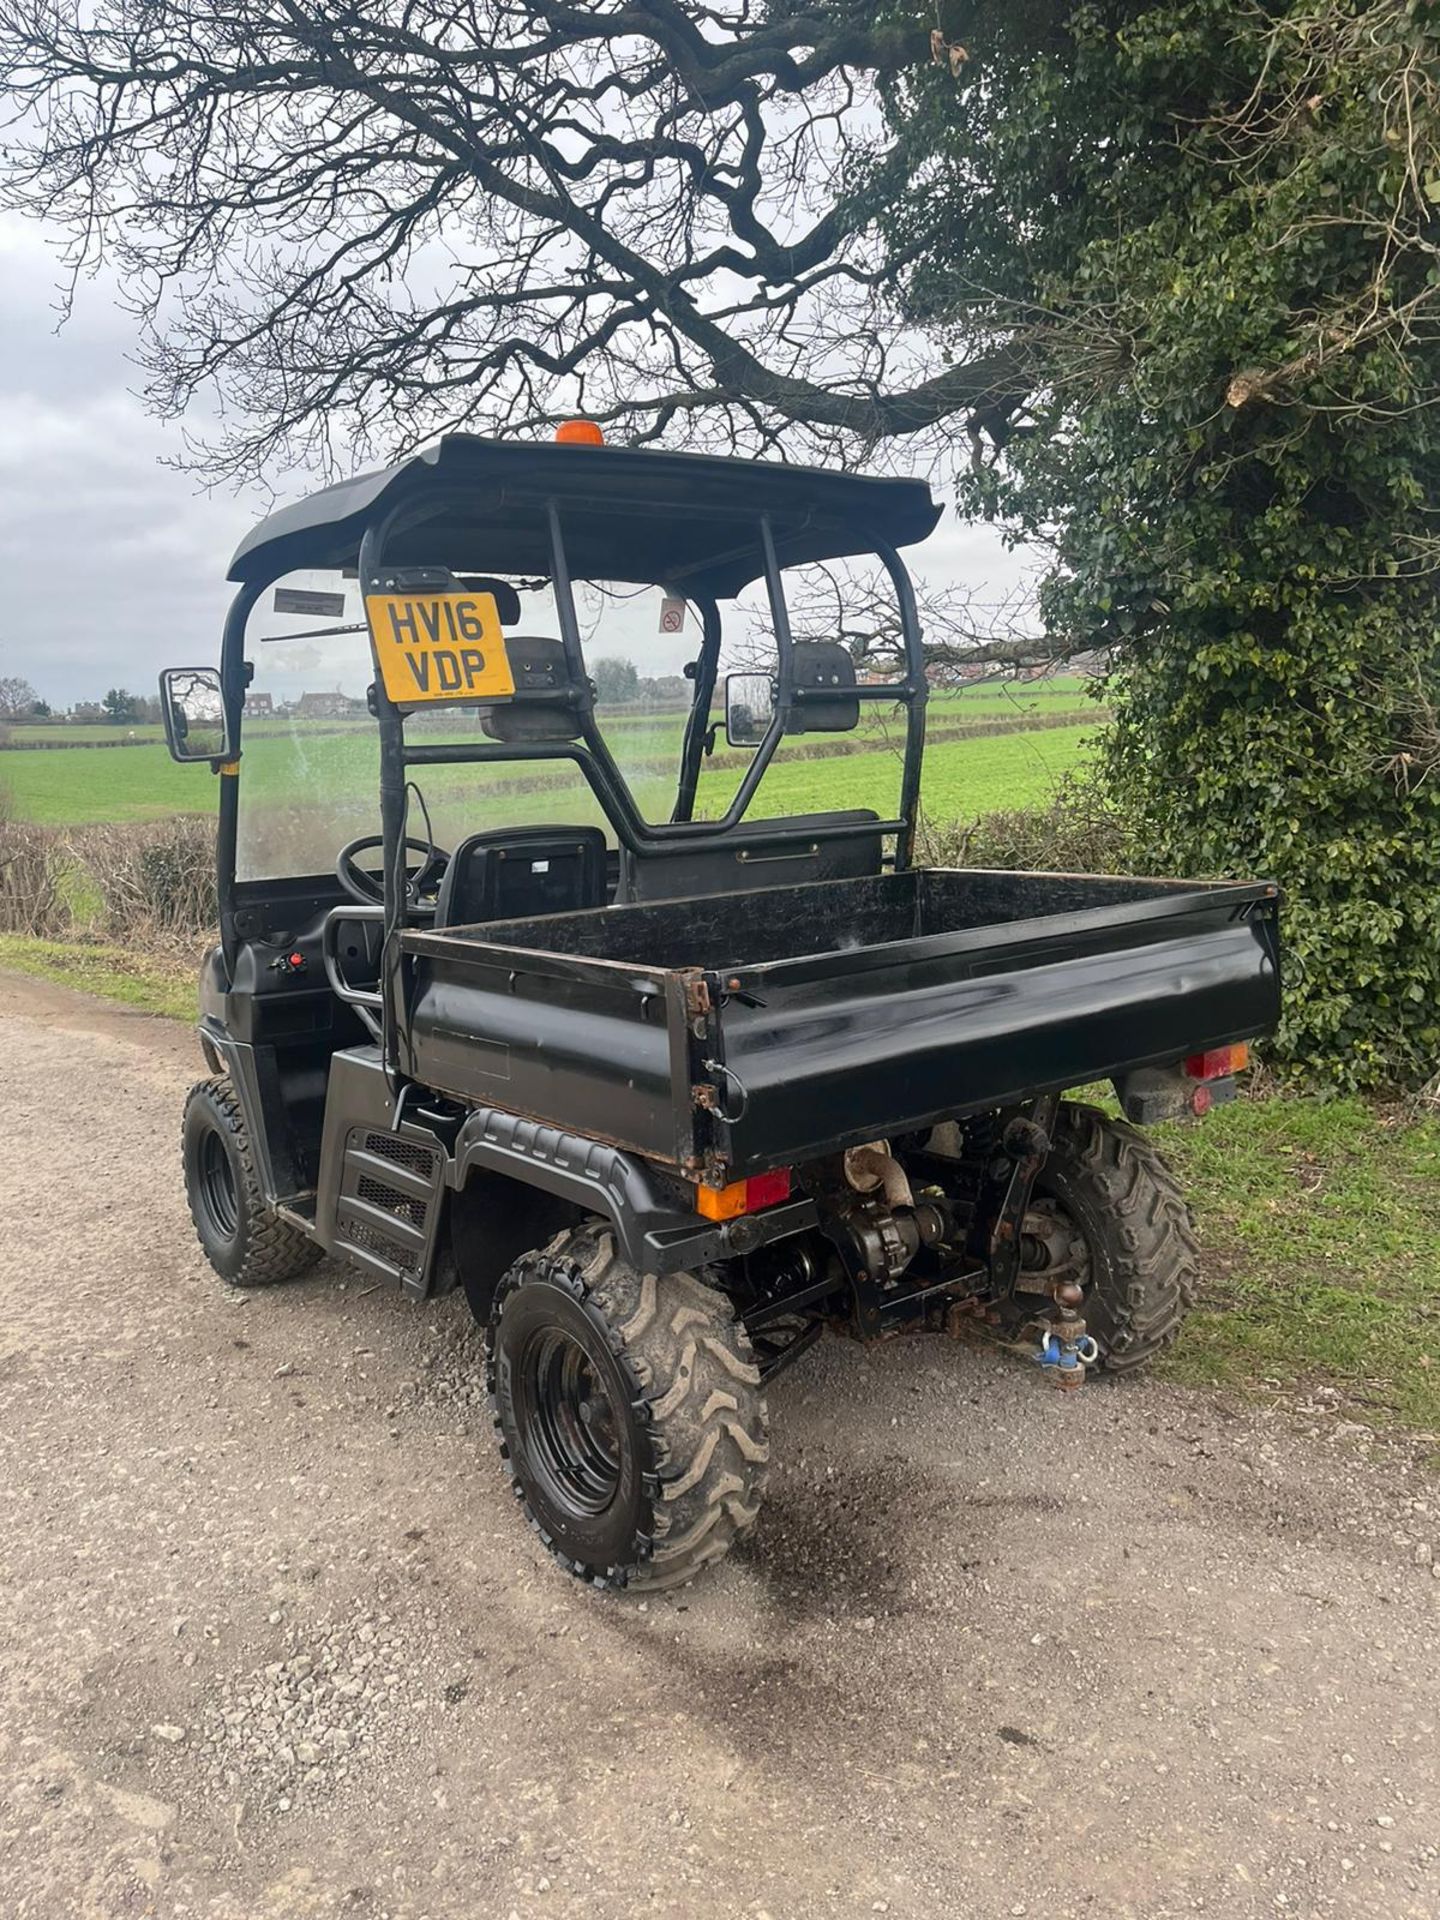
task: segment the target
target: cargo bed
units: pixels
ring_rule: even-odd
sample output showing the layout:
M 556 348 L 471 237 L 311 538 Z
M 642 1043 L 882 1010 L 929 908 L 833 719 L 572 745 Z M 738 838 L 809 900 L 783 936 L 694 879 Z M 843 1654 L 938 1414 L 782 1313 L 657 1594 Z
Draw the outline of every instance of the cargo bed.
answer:
M 1025 873 L 920 869 L 871 877 L 405 934 L 402 947 L 414 958 L 404 1066 L 415 1079 L 469 1102 L 516 1112 L 689 1170 L 737 1176 L 880 1136 L 903 1134 L 949 1115 L 994 1107 L 1256 1034 L 1273 1026 L 1279 1011 L 1277 889 L 1268 883 L 1228 884 Z

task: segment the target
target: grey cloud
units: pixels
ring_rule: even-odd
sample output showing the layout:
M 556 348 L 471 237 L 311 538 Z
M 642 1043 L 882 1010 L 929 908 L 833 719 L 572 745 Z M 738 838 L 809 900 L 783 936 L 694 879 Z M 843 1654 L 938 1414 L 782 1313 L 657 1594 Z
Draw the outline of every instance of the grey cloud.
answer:
M 0 674 L 22 673 L 56 706 L 96 696 L 118 682 L 148 693 L 162 665 L 213 660 L 229 594 L 223 575 L 233 546 L 266 504 L 262 499 L 198 491 L 193 477 L 162 464 L 182 453 L 181 428 L 149 418 L 135 393 L 134 322 L 101 279 L 80 286 L 72 319 L 56 332 L 56 258 L 36 226 L 0 217 L 0 561 L 5 589 L 0 631 Z M 932 586 L 953 581 L 983 601 L 1001 601 L 1025 568 L 989 528 L 959 526 L 948 513 L 937 532 L 911 559 Z M 283 491 L 300 491 L 305 482 L 290 480 Z
M 56 258 L 34 226 L 0 220 L 0 537 L 5 594 L 0 630 L 0 672 L 24 674 L 56 706 L 99 694 L 117 682 L 150 692 L 159 668 L 182 657 L 213 659 L 228 596 L 224 575 L 229 553 L 258 508 L 232 496 L 198 494 L 192 479 L 161 464 L 181 451 L 180 429 L 152 420 L 132 392 L 137 373 L 127 360 L 135 325 L 101 281 L 82 284 L 71 321 L 56 332 Z

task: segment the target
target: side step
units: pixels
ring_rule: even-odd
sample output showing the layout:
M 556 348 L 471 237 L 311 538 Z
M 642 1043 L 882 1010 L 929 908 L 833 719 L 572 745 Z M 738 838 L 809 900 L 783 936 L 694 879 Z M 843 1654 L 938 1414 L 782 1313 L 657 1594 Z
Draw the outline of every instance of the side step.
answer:
M 337 1250 L 355 1264 L 382 1277 L 399 1281 L 407 1293 L 421 1299 L 425 1296 L 435 1236 L 441 1213 L 442 1150 L 409 1136 L 364 1126 L 352 1129 L 346 1139 L 336 1213 Z

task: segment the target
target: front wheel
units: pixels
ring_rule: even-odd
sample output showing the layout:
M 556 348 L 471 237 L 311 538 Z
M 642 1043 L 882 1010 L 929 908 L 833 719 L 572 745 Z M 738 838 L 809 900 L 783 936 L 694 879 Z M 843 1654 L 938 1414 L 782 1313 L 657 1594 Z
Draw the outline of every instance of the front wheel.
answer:
M 265 1203 L 255 1172 L 249 1136 L 239 1099 L 228 1077 L 220 1075 L 195 1085 L 187 1098 L 182 1126 L 182 1149 L 187 1198 L 198 1239 L 212 1267 L 230 1286 L 245 1288 L 275 1284 L 296 1276 L 319 1260 L 322 1250 L 299 1230 L 273 1213 Z
M 496 1290 L 488 1336 L 488 1383 L 497 1430 L 516 1496 L 548 1550 L 573 1576 L 598 1587 L 664 1588 L 682 1584 L 719 1558 L 755 1523 L 763 1493 L 769 1453 L 766 1406 L 749 1341 L 726 1297 L 691 1275 L 642 1276 L 619 1259 L 609 1227 L 592 1222 L 558 1235 L 544 1250 L 522 1256 Z
M 1085 1295 L 1080 1311 L 1098 1347 L 1100 1369 L 1117 1374 L 1136 1369 L 1174 1342 L 1198 1286 L 1198 1251 L 1189 1211 L 1178 1183 L 1157 1148 L 1137 1129 L 1084 1104 L 1065 1102 L 1059 1109 L 1049 1156 L 1038 1175 L 1025 1225 L 1026 1263 L 1057 1277 L 1060 1270 L 1080 1284 Z M 1028 1316 L 1024 1293 L 1012 1297 L 1011 1310 Z

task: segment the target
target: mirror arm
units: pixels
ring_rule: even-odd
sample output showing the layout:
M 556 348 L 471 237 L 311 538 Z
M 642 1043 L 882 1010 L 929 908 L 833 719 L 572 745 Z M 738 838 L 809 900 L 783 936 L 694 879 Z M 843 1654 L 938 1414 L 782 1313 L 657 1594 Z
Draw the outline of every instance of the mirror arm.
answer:
M 694 596 L 701 612 L 702 629 L 700 650 L 695 665 L 692 702 L 683 740 L 680 773 L 671 823 L 692 821 L 702 761 L 713 755 L 716 727 L 707 725 L 717 679 L 722 630 L 718 604 L 713 596 Z

